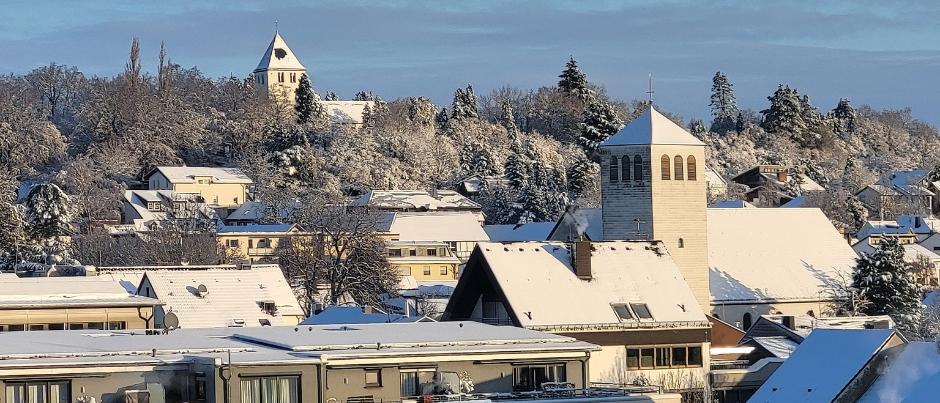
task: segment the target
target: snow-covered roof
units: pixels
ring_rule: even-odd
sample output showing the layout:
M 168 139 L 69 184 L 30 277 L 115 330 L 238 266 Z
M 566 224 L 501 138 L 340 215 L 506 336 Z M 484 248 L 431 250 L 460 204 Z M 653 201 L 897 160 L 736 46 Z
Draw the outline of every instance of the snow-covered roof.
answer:
M 723 201 L 718 201 L 709 206 L 709 208 L 757 208 L 752 204 L 743 200 L 721 200 Z
M 186 270 L 148 270 L 145 274 L 145 281 L 149 281 L 155 296 L 164 302 L 164 311 L 176 313 L 181 328 L 222 327 L 229 326 L 233 320 L 240 319 L 249 327 L 261 326 L 260 319 L 267 319 L 271 325 L 295 325 L 304 314 L 297 300 L 279 267 L 275 265 L 258 265 L 245 270 L 221 269 Z M 274 315 L 265 312 L 259 304 L 264 302 L 273 302 L 277 309 Z M 198 285 L 205 285 L 208 290 L 207 294 L 200 296 L 197 291 Z
M 562 326 L 601 325 L 642 327 L 647 321 L 625 320 L 621 322 L 611 303 L 637 303 L 646 304 L 653 318 L 649 323 L 676 322 L 699 323 L 708 326 L 707 320 L 676 265 L 660 242 L 630 241 L 590 242 L 592 279 L 588 281 L 579 278 L 572 267 L 571 254 L 565 243 L 550 242 L 480 243 L 476 251 L 492 273 L 492 277 L 505 296 L 510 309 L 515 312 L 522 327 L 551 328 Z M 473 262 L 473 257 L 461 278 L 461 282 L 466 278 Z
M 421 316 L 406 316 L 398 314 L 388 313 L 382 312 L 377 310 L 373 312 L 366 312 L 363 307 L 355 306 L 329 306 L 322 311 L 304 320 L 301 324 L 306 325 L 356 324 L 375 323 L 402 323 L 415 322 L 431 319 Z
M 888 315 L 835 317 L 815 317 L 808 315 L 762 315 L 748 330 L 741 340 L 750 340 L 758 337 L 777 336 L 784 336 L 798 343 L 802 342 L 811 332 L 817 329 L 855 329 L 886 328 L 891 329 L 895 327 L 894 321 Z M 793 316 L 792 329 L 783 323 L 786 316 Z
M 780 358 L 787 358 L 796 350 L 799 345 L 797 342 L 787 337 L 781 336 L 762 336 L 758 337 L 753 337 L 751 340 L 762 347 L 774 356 Z
M 807 200 L 805 196 L 798 196 L 783 204 L 779 207 L 786 208 L 799 208 L 803 207 Z
M 547 240 L 551 232 L 556 227 L 556 222 L 533 222 L 522 224 L 508 224 L 486 225 L 483 227 L 490 241 L 506 242 L 529 241 L 542 241 Z
M 604 141 L 600 146 L 641 145 L 657 144 L 662 145 L 693 145 L 704 146 L 704 143 L 662 114 L 652 107 L 629 123 L 621 130 Z
M 444 242 L 467 241 L 481 241 L 490 240 L 480 221 L 480 217 L 476 214 L 467 212 L 406 213 L 398 212 L 394 216 L 389 228 L 389 232 L 399 235 L 398 239 L 402 241 L 439 241 Z
M 854 266 L 857 255 L 822 212 L 815 208 L 764 209 L 756 208 L 723 209 L 707 209 L 707 223 L 711 296 L 713 302 L 812 300 L 826 299 L 822 292 L 842 273 L 848 276 Z
M 603 221 L 602 210 L 599 208 L 582 208 L 574 206 L 565 211 L 552 231 L 548 239 L 553 240 L 575 240 L 583 234 L 590 240 L 599 241 L 603 240 Z
M 345 124 L 362 124 L 364 111 L 367 105 L 374 108 L 375 101 L 329 101 L 321 100 L 320 103 L 334 122 Z
M 904 251 L 904 260 L 909 263 L 917 262 L 922 257 L 934 262 L 940 261 L 940 255 L 938 255 L 932 251 L 916 243 L 901 244 Z M 878 247 L 879 246 L 871 244 L 870 238 L 866 238 L 859 241 L 851 247 L 860 255 L 863 253 L 868 254 L 874 254 Z
M 928 172 L 926 169 L 911 169 L 892 172 L 887 179 L 889 185 L 897 191 L 907 195 L 933 195 L 930 191 L 923 187 L 923 182 Z
M 156 299 L 129 294 L 119 282 L 113 281 L 103 281 L 96 277 L 37 277 L 15 278 L 4 277 L 0 279 L 0 310 L 13 309 L 22 309 L 38 307 L 48 308 L 61 307 L 109 307 L 132 306 L 151 306 L 160 305 L 160 301 Z
M 755 394 L 750 398 L 748 402 L 831 402 L 840 395 L 844 387 L 850 383 L 868 363 L 888 342 L 895 334 L 895 330 L 885 329 L 845 330 L 839 329 L 820 329 L 813 332 L 785 362 L 769 377 Z
M 714 169 L 707 165 L 706 166 L 705 173 L 704 177 L 706 182 L 706 185 L 711 188 L 718 188 L 727 186 L 727 181 L 724 177 L 717 173 Z
M 936 401 L 940 393 L 940 351 L 936 342 L 911 342 L 903 346 L 899 346 L 902 350 L 896 355 L 890 358 L 886 366 L 879 370 L 879 376 L 857 402 L 864 403 L 893 402 L 925 402 Z
M 254 72 L 258 72 L 264 70 L 305 70 L 306 68 L 300 62 L 278 32 L 277 32 L 267 48 Z
M 449 190 L 436 190 L 433 194 L 427 191 L 419 190 L 373 190 L 365 193 L 351 202 L 350 206 L 367 206 L 383 210 L 425 211 L 440 210 L 458 210 L 481 211 L 481 206 L 455 191 Z
M 217 232 L 221 234 L 239 234 L 243 233 L 258 234 L 264 233 L 281 234 L 293 231 L 297 226 L 294 224 L 250 224 L 248 225 L 223 225 L 218 228 Z
M 251 179 L 238 168 L 212 167 L 172 166 L 159 166 L 154 168 L 151 172 L 147 174 L 145 179 L 149 179 L 154 173 L 159 172 L 171 183 L 175 184 L 184 183 L 196 183 L 198 177 L 211 177 L 213 183 L 224 183 L 247 184 L 253 183 Z

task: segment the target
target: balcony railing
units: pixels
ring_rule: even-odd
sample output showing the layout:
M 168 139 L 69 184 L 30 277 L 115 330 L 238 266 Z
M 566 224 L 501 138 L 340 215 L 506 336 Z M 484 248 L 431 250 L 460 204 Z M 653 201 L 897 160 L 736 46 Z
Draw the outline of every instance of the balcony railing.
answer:
M 264 255 L 262 256 L 272 255 L 274 252 L 274 248 L 270 247 L 260 247 L 258 248 L 249 248 L 247 253 L 250 256 Z

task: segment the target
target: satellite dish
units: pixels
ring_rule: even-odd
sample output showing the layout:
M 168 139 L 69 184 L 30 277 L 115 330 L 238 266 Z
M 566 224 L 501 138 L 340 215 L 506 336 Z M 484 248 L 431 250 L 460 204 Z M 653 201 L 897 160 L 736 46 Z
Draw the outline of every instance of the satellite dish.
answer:
M 172 312 L 167 312 L 164 317 L 164 328 L 170 330 L 179 328 L 179 320 L 176 314 Z
M 200 297 L 203 297 L 209 293 L 208 289 L 204 284 L 200 284 L 197 288 L 197 292 Z

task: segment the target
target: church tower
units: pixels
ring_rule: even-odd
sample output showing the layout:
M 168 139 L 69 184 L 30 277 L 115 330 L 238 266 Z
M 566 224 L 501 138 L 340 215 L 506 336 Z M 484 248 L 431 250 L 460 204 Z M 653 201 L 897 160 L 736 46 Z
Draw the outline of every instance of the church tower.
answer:
M 600 145 L 603 231 L 605 240 L 661 240 L 679 268 L 703 310 L 708 312 L 710 304 L 708 257 L 706 226 L 706 186 L 704 178 L 704 143 L 651 107 L 620 131 Z
M 277 31 L 253 74 L 255 85 L 270 97 L 277 97 L 279 101 L 292 105 L 295 101 L 294 93 L 299 84 L 302 75 L 306 73 L 306 68 L 303 66 Z

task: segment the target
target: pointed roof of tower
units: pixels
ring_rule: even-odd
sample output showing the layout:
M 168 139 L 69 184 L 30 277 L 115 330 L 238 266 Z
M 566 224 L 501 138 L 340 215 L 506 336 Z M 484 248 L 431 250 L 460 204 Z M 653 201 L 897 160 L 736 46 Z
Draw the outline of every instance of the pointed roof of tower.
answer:
M 648 145 L 652 144 L 667 145 L 705 145 L 701 141 L 681 127 L 651 107 L 650 109 L 632 121 L 625 127 L 602 143 L 601 146 L 638 145 Z
M 254 72 L 268 69 L 271 70 L 295 70 L 299 69 L 306 70 L 305 66 L 303 66 L 278 32 L 277 31 Z

